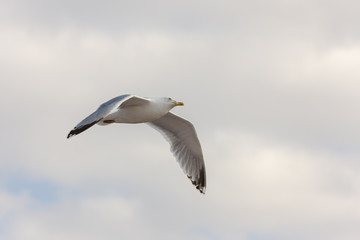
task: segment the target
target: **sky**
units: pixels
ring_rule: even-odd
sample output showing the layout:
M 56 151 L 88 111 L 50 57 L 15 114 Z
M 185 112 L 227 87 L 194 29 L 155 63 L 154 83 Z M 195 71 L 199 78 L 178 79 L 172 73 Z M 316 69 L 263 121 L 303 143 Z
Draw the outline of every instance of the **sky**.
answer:
M 360 28 L 359 1 L 288 0 L 224 1 L 215 0 L 131 1 L 87 1 L 1 0 L 0 6 L 0 107 L 2 114 L 0 121 L 0 240 L 27 240 L 168 239 L 213 240 L 222 239 L 258 240 L 307 239 L 351 240 L 360 239 L 360 112 Z M 102 103 L 127 92 L 141 96 L 162 96 L 185 102 L 185 106 L 175 108 L 171 111 L 189 120 L 195 125 L 203 150 L 207 173 L 207 190 L 204 196 L 195 189 L 180 168 L 169 150 L 169 146 L 159 133 L 143 124 L 127 125 L 94 126 L 76 137 L 66 139 L 68 132 Z

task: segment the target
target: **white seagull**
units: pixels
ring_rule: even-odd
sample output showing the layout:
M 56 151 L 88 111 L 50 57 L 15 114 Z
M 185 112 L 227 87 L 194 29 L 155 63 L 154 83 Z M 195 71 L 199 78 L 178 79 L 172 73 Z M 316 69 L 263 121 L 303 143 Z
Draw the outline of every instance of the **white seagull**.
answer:
M 163 97 L 159 98 L 148 98 L 127 94 L 114 98 L 100 105 L 96 111 L 87 117 L 77 125 L 70 132 L 66 137 L 69 138 L 82 132 L 89 128 L 95 124 L 106 125 L 113 123 L 146 123 L 160 132 L 171 145 L 171 151 L 174 155 L 180 166 L 191 181 L 201 193 L 205 194 L 206 184 L 206 174 L 204 161 L 201 146 L 194 127 L 192 123 L 170 112 L 171 109 L 176 106 L 183 106 L 184 104 L 171 99 Z

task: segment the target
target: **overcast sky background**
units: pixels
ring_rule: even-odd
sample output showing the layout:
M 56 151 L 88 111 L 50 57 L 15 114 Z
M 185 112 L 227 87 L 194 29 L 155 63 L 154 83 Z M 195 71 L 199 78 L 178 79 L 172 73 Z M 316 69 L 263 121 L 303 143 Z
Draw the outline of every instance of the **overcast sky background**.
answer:
M 359 1 L 284 0 L 266 1 L 183 1 L 89 1 L 1 0 L 0 5 L 0 147 L 0 238 L 4 240 L 26 240 L 171 239 L 238 239 L 249 240 L 310 239 L 351 240 L 360 239 L 360 112 L 360 28 Z M 127 92 L 143 96 L 166 96 L 184 102 L 186 106 L 174 108 L 173 112 L 193 122 L 202 144 L 207 171 L 207 195 L 201 195 L 185 176 L 170 152 L 168 144 L 159 133 L 145 125 L 113 125 L 106 127 L 96 126 L 69 140 L 65 137 L 75 125 L 105 101 Z

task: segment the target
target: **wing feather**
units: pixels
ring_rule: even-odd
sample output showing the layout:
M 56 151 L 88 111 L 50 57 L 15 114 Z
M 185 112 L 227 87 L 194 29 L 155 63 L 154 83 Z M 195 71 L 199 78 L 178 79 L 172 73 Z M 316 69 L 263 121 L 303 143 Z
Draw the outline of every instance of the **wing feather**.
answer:
M 130 106 L 138 105 L 149 101 L 144 98 L 138 97 L 134 95 L 126 94 L 127 95 L 122 95 L 114 98 L 100 105 L 96 111 L 87 117 L 74 127 L 67 136 L 67 138 L 69 138 L 82 132 L 86 130 L 92 126 L 100 121 L 108 115 L 119 109 L 120 107 L 123 108 Z
M 123 108 L 135 106 L 146 104 L 150 102 L 150 100 L 148 99 L 136 96 L 132 96 L 126 99 L 127 100 L 122 101 L 119 107 L 119 108 Z
M 159 131 L 171 145 L 171 151 L 174 155 L 180 166 L 191 181 L 201 193 L 205 193 L 206 185 L 206 174 L 204 161 L 201 146 L 199 141 L 194 127 L 192 123 L 176 115 L 169 112 L 161 118 L 147 124 Z

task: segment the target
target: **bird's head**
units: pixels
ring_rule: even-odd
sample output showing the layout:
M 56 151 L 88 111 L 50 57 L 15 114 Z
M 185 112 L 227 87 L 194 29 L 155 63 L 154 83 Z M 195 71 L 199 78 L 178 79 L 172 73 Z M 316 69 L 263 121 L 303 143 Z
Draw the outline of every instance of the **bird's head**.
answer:
M 154 98 L 152 99 L 153 103 L 154 104 L 156 105 L 160 112 L 162 112 L 166 113 L 176 106 L 183 106 L 184 104 L 183 102 L 179 102 L 167 97 L 161 97 L 159 98 Z
M 173 107 L 178 106 L 184 106 L 184 103 L 183 102 L 179 102 L 172 99 L 173 98 L 164 97 L 160 99 L 162 100 L 162 101 L 168 104 Z

